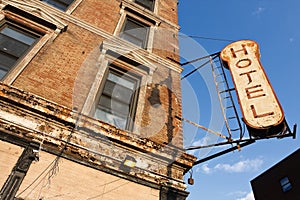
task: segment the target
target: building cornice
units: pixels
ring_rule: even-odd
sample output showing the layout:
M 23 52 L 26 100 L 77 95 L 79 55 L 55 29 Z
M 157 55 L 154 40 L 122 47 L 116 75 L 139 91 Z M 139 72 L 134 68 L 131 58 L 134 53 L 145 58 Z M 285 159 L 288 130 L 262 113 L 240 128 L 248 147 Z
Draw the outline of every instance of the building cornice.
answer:
M 156 143 L 146 138 L 139 138 L 139 136 L 116 128 L 110 125 L 77 113 L 69 109 L 32 94 L 4 84 L 0 82 L 0 130 L 2 137 L 4 132 L 7 137 L 14 137 L 18 138 L 22 141 L 35 142 L 40 143 L 42 149 L 54 153 L 58 155 L 62 153 L 65 157 L 78 162 L 83 162 L 87 165 L 91 165 L 99 169 L 106 168 L 122 174 L 125 173 L 119 170 L 120 164 L 127 155 L 131 155 L 138 160 L 138 164 L 128 175 L 140 178 L 159 185 L 164 185 L 176 188 L 182 190 L 186 187 L 182 180 L 185 172 L 191 168 L 196 159 L 194 156 L 187 154 L 181 149 L 171 146 Z M 63 148 L 64 152 L 58 152 Z M 172 171 L 170 176 L 168 170 Z

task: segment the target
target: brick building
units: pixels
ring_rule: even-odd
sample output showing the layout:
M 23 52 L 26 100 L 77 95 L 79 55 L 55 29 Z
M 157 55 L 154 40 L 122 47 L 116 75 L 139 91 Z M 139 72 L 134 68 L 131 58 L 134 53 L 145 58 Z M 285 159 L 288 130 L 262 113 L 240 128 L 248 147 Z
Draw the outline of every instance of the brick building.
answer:
M 278 163 L 251 181 L 251 185 L 253 190 L 254 196 L 256 200 L 298 200 L 300 195 L 300 175 L 299 171 L 300 165 L 300 149 L 297 150 Z
M 167 199 L 184 200 L 188 194 L 183 178 L 184 173 L 191 168 L 195 158 L 182 150 L 183 143 L 181 118 L 181 99 L 179 55 L 177 35 L 179 28 L 177 18 L 177 0 L 0 0 L 0 162 L 0 199 L 10 200 L 53 199 L 141 199 Z

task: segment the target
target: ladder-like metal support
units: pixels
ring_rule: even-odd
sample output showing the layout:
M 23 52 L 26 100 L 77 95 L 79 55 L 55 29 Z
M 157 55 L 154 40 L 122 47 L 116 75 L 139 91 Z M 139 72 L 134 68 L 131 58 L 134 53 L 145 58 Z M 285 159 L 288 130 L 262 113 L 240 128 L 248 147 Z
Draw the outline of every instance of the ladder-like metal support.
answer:
M 230 139 L 231 139 L 234 133 L 235 136 L 237 132 L 242 140 L 243 136 L 243 132 L 242 127 L 240 120 L 234 101 L 231 91 L 235 90 L 234 88 L 230 88 L 226 76 L 223 64 L 219 56 L 213 56 L 215 57 L 210 57 L 210 62 L 213 76 L 215 85 L 223 116 L 228 134 Z
M 281 139 L 287 137 L 291 137 L 296 138 L 296 133 L 297 125 L 295 124 L 292 131 L 285 120 L 282 129 L 280 133 L 276 132 L 274 134 L 261 137 L 251 137 L 251 134 L 247 137 L 244 138 L 244 132 L 237 108 L 235 105 L 235 99 L 232 93 L 235 89 L 231 81 L 229 84 L 226 76 L 226 72 L 224 68 L 224 65 L 220 57 L 220 53 L 213 54 L 181 64 L 184 65 L 204 59 L 211 58 L 200 66 L 193 70 L 189 73 L 182 77 L 182 80 L 186 78 L 201 68 L 209 64 L 211 65 L 211 69 L 220 105 L 228 134 L 228 137 L 225 132 L 223 135 L 222 131 L 219 133 L 189 120 L 187 119 L 176 116 L 177 119 L 184 121 L 193 125 L 210 133 L 217 135 L 217 136 L 226 140 L 220 142 L 198 146 L 193 146 L 185 148 L 186 151 L 221 146 L 231 145 L 231 147 L 208 156 L 197 161 L 192 165 L 195 166 L 202 163 L 220 156 L 235 150 L 239 150 L 243 147 L 252 144 L 258 140 L 268 139 L 272 138 L 276 138 Z M 237 138 L 237 134 L 239 134 L 239 138 Z M 248 131 L 249 133 L 249 127 L 247 127 Z

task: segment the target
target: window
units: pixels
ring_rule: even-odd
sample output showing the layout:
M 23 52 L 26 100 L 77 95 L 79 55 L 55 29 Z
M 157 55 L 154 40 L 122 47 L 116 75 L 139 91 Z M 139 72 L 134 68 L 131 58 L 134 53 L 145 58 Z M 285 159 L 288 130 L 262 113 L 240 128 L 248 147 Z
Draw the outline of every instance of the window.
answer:
M 42 0 L 42 1 L 47 3 L 47 4 L 51 5 L 56 8 L 63 11 L 66 11 L 69 6 L 75 1 L 73 0 Z
M 150 27 L 135 20 L 129 17 L 127 17 L 124 23 L 122 31 L 120 35 L 120 37 L 142 48 L 146 48 L 149 32 Z
M 292 186 L 288 178 L 289 177 L 285 177 L 281 179 L 280 182 L 282 189 L 283 192 L 286 192 L 292 189 Z
M 12 69 L 19 59 L 25 55 L 28 51 L 36 42 L 40 37 L 41 36 L 31 31 L 21 27 L 12 24 L 7 22 L 8 23 L 6 23 L 0 27 L 0 80 L 3 79 L 6 74 Z
M 155 4 L 154 0 L 135 0 L 135 4 L 136 3 L 142 6 L 151 11 L 155 10 L 154 9 L 154 2 Z
M 133 121 L 135 114 L 137 99 L 137 89 L 140 83 L 140 77 L 133 75 L 135 74 L 126 73 L 118 69 L 112 65 L 108 70 L 108 72 L 104 81 L 103 88 L 96 107 L 94 117 L 101 120 L 114 125 L 119 128 L 129 130 L 133 129 Z

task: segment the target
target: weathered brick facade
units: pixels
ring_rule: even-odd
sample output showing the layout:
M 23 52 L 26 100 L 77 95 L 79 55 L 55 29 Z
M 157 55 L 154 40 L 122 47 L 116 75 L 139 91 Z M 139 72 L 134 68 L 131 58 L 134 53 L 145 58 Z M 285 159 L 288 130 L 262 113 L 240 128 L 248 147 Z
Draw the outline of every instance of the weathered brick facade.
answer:
M 4 199 L 40 199 L 54 198 L 69 199 L 171 199 L 181 200 L 187 197 L 183 176 L 196 159 L 182 151 L 182 124 L 176 117 L 182 118 L 181 97 L 179 54 L 177 35 L 178 31 L 177 0 L 155 0 L 153 12 L 131 0 L 75 0 L 64 12 L 38 0 L 1 0 L 0 5 L 0 20 L 8 24 L 26 29 L 29 34 L 37 32 L 41 37 L 17 61 L 0 81 L 0 184 L 1 189 L 0 196 Z M 104 84 L 110 65 L 115 65 L 128 74 L 137 74 L 140 84 L 137 90 L 135 108 L 131 117 L 133 124 L 131 129 L 125 130 L 107 122 L 95 119 L 93 113 Z M 127 17 L 132 18 L 147 27 L 147 39 L 145 48 L 140 48 L 119 37 L 124 27 Z M 137 165 L 129 170 L 124 168 L 122 163 L 128 156 L 133 157 Z

